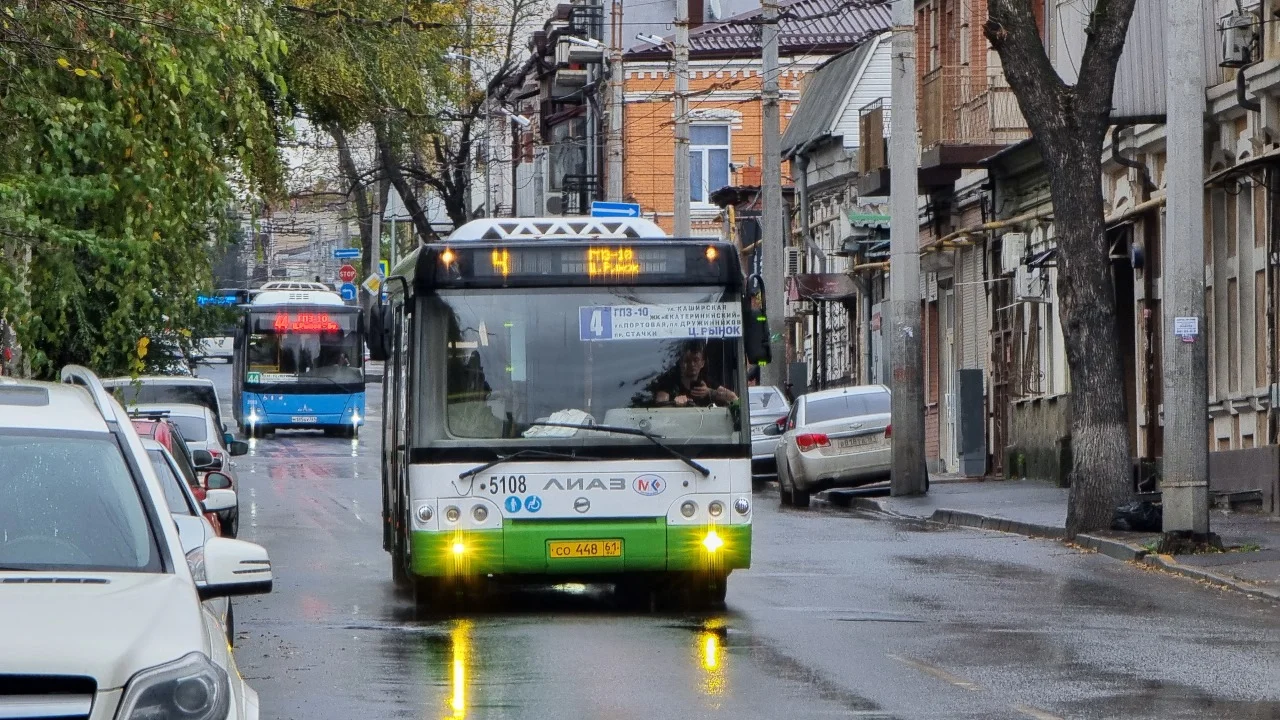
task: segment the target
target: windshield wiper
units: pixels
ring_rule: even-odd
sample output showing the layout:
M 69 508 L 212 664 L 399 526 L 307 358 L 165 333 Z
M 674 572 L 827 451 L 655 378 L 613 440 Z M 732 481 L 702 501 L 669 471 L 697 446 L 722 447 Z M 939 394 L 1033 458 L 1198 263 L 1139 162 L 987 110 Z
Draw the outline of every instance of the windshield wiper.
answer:
M 567 453 L 563 453 L 532 449 L 523 449 L 504 456 L 499 456 L 493 460 L 459 474 L 459 479 L 465 479 L 476 475 L 500 464 L 508 461 L 524 457 L 538 457 L 588 461 L 600 459 Z
M 583 430 L 591 430 L 644 437 L 657 446 L 683 462 L 707 478 L 712 473 L 709 469 L 666 444 L 661 441 L 658 436 L 643 429 L 619 426 L 597 425 L 589 425 L 536 421 L 529 424 L 535 426 L 571 428 Z

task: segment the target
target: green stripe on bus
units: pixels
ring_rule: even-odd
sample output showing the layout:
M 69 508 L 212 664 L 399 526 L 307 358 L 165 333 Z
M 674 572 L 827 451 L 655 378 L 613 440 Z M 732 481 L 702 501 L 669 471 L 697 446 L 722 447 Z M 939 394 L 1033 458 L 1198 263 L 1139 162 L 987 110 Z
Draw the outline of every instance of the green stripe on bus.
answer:
M 553 521 L 508 521 L 503 529 L 462 532 L 413 532 L 411 540 L 412 571 L 419 576 L 477 575 L 486 574 L 534 574 L 539 575 L 700 570 L 711 568 L 723 571 L 750 567 L 752 525 L 670 526 L 661 518 L 589 521 L 579 520 Z M 556 540 L 622 540 L 621 557 L 550 559 L 546 543 Z M 710 553 L 702 542 L 713 528 L 722 545 Z

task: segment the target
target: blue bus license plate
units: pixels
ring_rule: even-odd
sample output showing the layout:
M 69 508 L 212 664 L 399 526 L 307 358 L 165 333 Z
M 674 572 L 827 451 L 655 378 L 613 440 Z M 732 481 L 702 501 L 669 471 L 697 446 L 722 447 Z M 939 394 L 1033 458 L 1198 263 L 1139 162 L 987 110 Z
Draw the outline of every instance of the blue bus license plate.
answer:
M 291 421 L 295 423 L 314 423 L 318 420 L 316 416 L 292 416 Z

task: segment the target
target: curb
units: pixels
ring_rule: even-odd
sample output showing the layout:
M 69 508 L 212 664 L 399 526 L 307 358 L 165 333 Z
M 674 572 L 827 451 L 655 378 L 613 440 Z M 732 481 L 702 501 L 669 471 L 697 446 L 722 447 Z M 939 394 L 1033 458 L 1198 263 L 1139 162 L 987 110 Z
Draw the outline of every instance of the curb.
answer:
M 1144 559 L 1145 564 L 1165 570 L 1192 579 L 1231 589 L 1252 597 L 1280 602 L 1280 591 L 1264 588 L 1227 576 L 1205 570 L 1184 565 L 1177 562 L 1172 556 L 1152 554 L 1147 554 Z
M 894 512 L 875 498 L 850 496 L 839 494 L 825 494 L 813 500 L 837 507 L 859 509 L 879 513 L 892 518 L 931 522 L 952 526 L 1003 532 L 1011 534 L 1062 541 L 1065 529 L 958 510 L 938 509 L 929 517 L 912 516 Z M 1234 590 L 1252 597 L 1280 602 L 1280 591 L 1268 589 L 1224 575 L 1178 563 L 1172 556 L 1154 554 L 1142 547 L 1131 545 L 1116 539 L 1090 534 L 1076 536 L 1075 545 L 1121 561 L 1140 563 L 1191 579 Z

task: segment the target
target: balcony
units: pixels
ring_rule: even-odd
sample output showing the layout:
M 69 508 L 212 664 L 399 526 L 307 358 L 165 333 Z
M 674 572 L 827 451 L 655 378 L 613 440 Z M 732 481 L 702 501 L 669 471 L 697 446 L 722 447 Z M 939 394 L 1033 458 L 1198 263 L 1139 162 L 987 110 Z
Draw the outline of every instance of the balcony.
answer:
M 974 72 L 970 67 L 943 66 L 925 73 L 919 88 L 921 144 L 921 167 L 952 167 L 960 169 L 977 168 L 982 160 L 1003 148 L 1027 138 L 1029 133 L 1012 90 L 999 70 Z
M 977 72 L 966 66 L 945 66 L 926 72 L 918 86 L 918 114 L 920 141 L 919 183 L 922 194 L 954 184 L 964 170 L 981 167 L 982 160 L 1030 136 L 1015 96 L 998 68 Z M 889 135 L 888 112 L 879 101 L 866 106 L 860 113 L 860 125 L 859 194 L 866 196 L 888 195 L 890 177 L 885 143 Z

